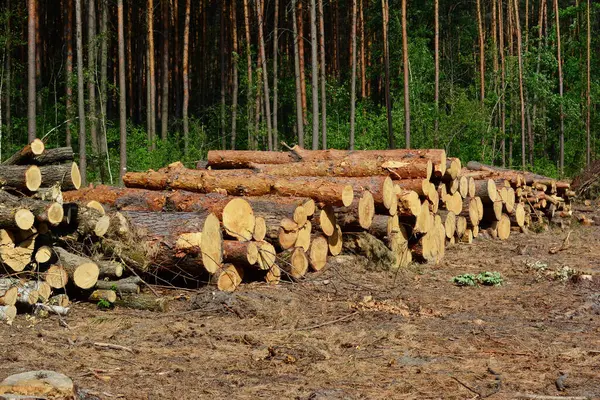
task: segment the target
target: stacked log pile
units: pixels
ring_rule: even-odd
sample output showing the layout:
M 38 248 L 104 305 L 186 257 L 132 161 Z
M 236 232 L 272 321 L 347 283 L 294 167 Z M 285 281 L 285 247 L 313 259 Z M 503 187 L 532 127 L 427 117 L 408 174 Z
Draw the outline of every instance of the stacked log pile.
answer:
M 0 281 L 0 319 L 11 320 L 16 307 L 43 313 L 65 311 L 69 296 L 82 300 L 150 309 L 164 309 L 163 302 L 139 293 L 142 278 L 158 283 L 191 285 L 214 284 L 219 290 L 234 291 L 243 281 L 262 280 L 274 285 L 283 280 L 302 280 L 309 271 L 320 271 L 342 253 L 363 256 L 370 268 L 389 270 L 399 269 L 414 261 L 439 263 L 447 246 L 457 243 L 470 243 L 480 235 L 506 240 L 514 230 L 526 232 L 532 223 L 545 223 L 559 215 L 570 215 L 572 194 L 568 183 L 526 173 L 469 162 L 465 169 L 458 158 L 447 158 L 444 150 L 310 151 L 296 146 L 285 152 L 237 151 L 209 151 L 207 163 L 191 170 L 176 162 L 160 170 L 125 174 L 123 188 L 100 186 L 79 189 L 80 179 L 71 149 L 47 149 L 37 140 L 0 165 L 0 261 L 4 273 Z
M 447 246 L 460 242 L 469 244 L 480 235 L 506 240 L 514 230 L 526 232 L 529 225 L 558 213 L 570 213 L 571 194 L 568 183 L 530 174 L 472 163 L 463 168 L 459 159 L 446 157 L 445 151 L 437 149 L 417 150 L 350 151 L 338 150 L 310 151 L 296 146 L 284 152 L 238 151 L 209 151 L 207 162 L 191 170 L 177 162 L 157 171 L 131 172 L 124 176 L 125 188 L 100 186 L 64 193 L 67 200 L 81 203 L 97 201 L 125 222 L 128 228 L 123 231 L 112 230 L 100 241 L 101 253 L 118 258 L 142 273 L 156 276 L 215 283 L 220 290 L 234 290 L 243 280 L 262 279 L 275 285 L 281 279 L 300 280 L 310 271 L 319 271 L 334 257 L 342 253 L 363 254 L 375 268 L 396 269 L 415 261 L 440 262 Z
M 111 216 L 107 215 L 102 205 L 96 201 L 83 202 L 64 202 L 63 191 L 80 189 L 81 178 L 77 164 L 73 162 L 73 152 L 70 147 L 47 149 L 41 140 L 37 139 L 0 164 L 0 321 L 11 322 L 18 311 L 33 312 L 39 315 L 48 313 L 61 314 L 68 312 L 69 297 L 93 301 L 114 297 L 115 291 L 103 291 L 103 279 L 111 279 L 109 286 L 118 291 L 123 290 L 128 294 L 134 292 L 134 284 L 139 293 L 139 278 L 118 281 L 123 274 L 124 266 L 120 263 L 86 250 L 89 244 L 97 243 L 111 228 Z

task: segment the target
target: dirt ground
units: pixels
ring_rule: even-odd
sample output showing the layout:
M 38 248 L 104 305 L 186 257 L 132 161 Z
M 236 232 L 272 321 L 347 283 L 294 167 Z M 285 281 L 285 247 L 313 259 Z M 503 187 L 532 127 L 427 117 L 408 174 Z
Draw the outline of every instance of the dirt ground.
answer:
M 100 312 L 93 304 L 75 304 L 63 327 L 56 317 L 39 321 L 20 314 L 12 327 L 0 325 L 0 377 L 32 369 L 51 369 L 70 375 L 77 385 L 104 399 L 258 399 L 407 399 L 526 398 L 527 394 L 600 398 L 600 227 L 575 227 L 570 237 L 570 247 L 552 255 L 548 250 L 561 244 L 567 232 L 557 230 L 539 234 L 514 234 L 507 242 L 479 239 L 472 245 L 459 245 L 448 249 L 441 265 L 415 265 L 396 274 L 366 271 L 358 265 L 340 265 L 310 276 L 305 282 L 271 287 L 261 284 L 244 285 L 234 296 L 201 292 L 168 291 L 169 296 L 183 295 L 169 312 L 163 314 L 120 309 Z M 458 287 L 450 281 L 454 275 L 498 270 L 505 281 L 501 286 Z M 134 352 L 96 348 L 95 341 L 130 347 Z M 585 276 L 569 277 L 574 271 Z

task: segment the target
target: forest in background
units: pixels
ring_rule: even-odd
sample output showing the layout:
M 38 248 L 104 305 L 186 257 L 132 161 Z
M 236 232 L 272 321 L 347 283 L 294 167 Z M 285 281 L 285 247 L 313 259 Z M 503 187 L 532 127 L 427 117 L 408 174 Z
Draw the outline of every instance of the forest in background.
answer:
M 443 0 L 419 1 L 393 0 L 94 0 L 26 1 L 1 0 L 0 17 L 0 155 L 3 159 L 34 137 L 45 138 L 49 147 L 73 145 L 89 181 L 117 182 L 122 172 L 158 168 L 178 159 L 192 167 L 210 148 L 279 150 L 282 142 L 313 148 L 383 149 L 388 147 L 445 148 L 450 155 L 491 164 L 526 169 L 552 176 L 575 174 L 598 155 L 600 143 L 595 134 L 600 121 L 595 112 L 600 86 L 598 4 L 583 0 L 474 0 L 462 2 Z

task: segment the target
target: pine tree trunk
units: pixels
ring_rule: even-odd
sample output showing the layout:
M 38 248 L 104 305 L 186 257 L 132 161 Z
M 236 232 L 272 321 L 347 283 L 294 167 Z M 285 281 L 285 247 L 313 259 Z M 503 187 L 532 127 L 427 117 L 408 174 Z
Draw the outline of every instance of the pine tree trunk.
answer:
M 126 119 L 126 93 L 125 70 L 124 27 L 123 6 L 123 0 L 118 0 L 117 10 L 118 14 L 118 50 L 119 72 L 119 105 L 120 127 L 120 181 L 122 182 L 123 177 L 127 171 L 127 142 Z
M 248 131 L 248 149 L 255 149 L 255 140 L 253 130 L 252 112 L 253 108 L 253 84 L 252 61 L 251 41 L 250 30 L 248 0 L 244 0 L 244 19 L 245 29 L 246 45 L 247 67 L 247 80 L 248 84 L 247 91 L 247 115 L 248 123 L 247 121 Z
M 265 103 L 264 105 L 266 110 L 265 120 L 267 125 L 268 150 L 273 151 L 273 142 L 271 118 L 270 95 L 268 73 L 263 28 L 264 27 L 263 20 L 263 10 L 262 4 L 264 0 L 257 0 L 260 4 L 257 14 L 258 16 L 258 24 L 259 48 L 261 61 L 263 72 L 263 83 Z
M 299 56 L 300 68 L 301 92 L 302 100 L 303 120 L 303 124 L 307 126 L 307 107 L 306 90 L 305 67 L 304 35 L 304 23 L 303 0 L 297 0 L 298 8 L 297 12 L 298 24 L 297 28 L 299 40 L 298 41 Z
M 168 134 L 169 110 L 169 70 L 170 72 L 169 63 L 169 20 L 170 16 L 169 7 L 169 3 L 167 0 L 163 0 L 161 5 L 162 9 L 163 32 L 162 59 L 163 63 L 162 68 L 162 86 L 161 113 L 161 139 L 165 142 L 167 139 Z
M 36 28 L 36 8 L 37 0 L 28 0 L 28 105 L 27 109 L 28 127 L 28 142 L 32 142 L 37 137 L 36 126 Z
M 590 165 L 592 156 L 591 153 L 591 23 L 590 19 L 591 7 L 591 0 L 587 0 L 587 66 L 586 70 L 587 74 L 586 106 L 586 136 L 587 140 L 586 153 L 586 161 L 587 165 Z
M 324 13 L 323 8 L 323 0 L 318 0 L 319 14 L 319 26 L 320 36 L 319 43 L 320 51 L 321 93 L 321 115 L 322 123 L 321 121 L 322 146 L 323 150 L 327 149 L 327 110 L 326 101 L 327 97 L 326 88 L 326 66 L 325 43 Z
M 292 0 L 292 13 L 293 35 L 294 40 L 293 44 L 294 48 L 294 64 L 295 76 L 296 102 L 296 118 L 297 128 L 298 144 L 300 147 L 304 147 L 304 126 L 303 119 L 302 94 L 300 73 L 299 46 L 299 41 L 302 40 L 299 36 L 297 27 L 296 8 L 296 0 Z
M 85 108 L 84 107 L 84 87 L 83 64 L 82 22 L 82 17 L 81 0 L 75 0 L 76 28 L 76 40 L 77 62 L 78 109 L 79 125 L 79 166 L 81 173 L 82 183 L 85 187 L 87 180 L 86 140 Z
M 312 68 L 311 75 L 312 103 L 312 149 L 316 151 L 319 147 L 319 96 L 318 73 L 318 46 L 317 29 L 316 16 L 317 12 L 316 7 L 316 0 L 311 0 L 310 17 L 311 45 L 311 64 Z M 356 12 L 355 8 L 354 4 L 354 12 Z
M 365 33 L 364 8 L 364 0 L 360 0 L 360 14 L 359 23 L 361 50 L 360 48 L 361 70 L 361 98 L 365 100 L 367 96 L 366 87 L 366 52 Z
M 155 62 L 154 55 L 155 57 L 154 42 L 154 0 L 148 0 L 147 23 L 148 33 L 147 31 L 148 39 L 148 51 L 149 55 L 148 59 L 149 71 L 149 75 L 148 84 L 150 88 L 150 108 L 148 111 L 150 115 L 150 123 L 148 127 L 148 137 L 150 144 L 150 149 L 155 151 L 156 145 L 156 85 Z
M 183 116 L 184 151 L 186 157 L 189 153 L 189 119 L 188 115 L 189 99 L 189 44 L 190 22 L 190 6 L 191 8 L 190 0 L 186 0 L 185 5 L 184 37 L 183 40 L 183 108 L 182 112 Z
M 476 0 L 477 15 L 478 31 L 480 60 L 479 64 L 480 84 L 480 100 L 483 108 L 485 97 L 485 54 L 484 39 L 483 26 L 481 6 L 481 0 Z
M 525 100 L 524 95 L 523 72 L 522 45 L 522 40 L 518 4 L 518 0 L 514 0 L 515 23 L 516 27 L 517 43 L 518 66 L 519 74 L 519 84 L 521 128 L 521 147 L 522 169 L 525 170 L 526 163 L 525 128 Z
M 389 14 L 389 7 L 388 0 L 382 0 L 383 26 L 383 39 L 384 53 L 385 75 L 385 97 L 387 114 L 388 128 L 388 147 L 391 149 L 395 148 L 395 139 L 393 131 L 392 110 L 390 87 L 389 47 L 388 36 Z
M 410 106 L 409 81 L 409 67 L 408 48 L 407 25 L 407 0 L 402 0 L 402 30 L 403 52 L 403 61 L 404 83 L 404 91 L 405 135 L 405 148 L 409 149 L 411 147 L 410 143 L 411 137 Z M 387 61 L 389 70 L 389 48 L 388 51 L 388 59 Z M 388 23 L 389 21 L 389 10 L 388 12 Z M 389 91 L 389 86 L 387 90 Z
M 352 7 L 351 38 L 352 47 L 351 74 L 351 85 L 350 116 L 350 128 L 349 149 L 354 151 L 355 141 L 355 113 L 356 91 L 356 29 L 357 7 L 357 0 L 352 0 Z
M 98 136 L 99 156 L 99 168 L 103 183 L 107 175 L 110 177 L 110 183 L 112 183 L 112 176 L 110 171 L 110 167 L 108 163 L 108 150 L 106 126 L 107 100 L 107 92 L 108 88 L 107 81 L 108 49 L 108 5 L 107 0 L 101 0 L 101 24 L 100 28 L 101 32 L 101 55 L 99 99 L 101 119 L 101 128 Z
M 226 51 L 225 36 L 226 38 L 225 29 L 226 1 L 221 1 L 220 26 L 220 100 L 220 117 L 221 139 L 221 148 L 226 151 L 226 96 L 225 92 L 226 80 L 225 65 Z
M 96 23 L 95 0 L 88 0 L 88 24 L 87 39 L 88 49 L 87 47 L 88 80 L 87 84 L 88 88 L 88 115 L 87 122 L 89 125 L 91 142 L 92 156 L 92 161 L 91 165 L 94 170 L 97 163 L 98 148 L 97 127 L 96 104 L 96 87 L 95 83 L 96 77 Z M 101 180 L 104 181 L 104 177 L 100 176 Z
M 273 148 L 276 152 L 279 146 L 278 145 L 278 42 L 279 8 L 279 0 L 275 0 L 274 26 L 273 37 L 273 111 Z
M 558 77 L 559 81 L 560 113 L 560 121 L 559 144 L 560 151 L 559 160 L 559 171 L 562 176 L 564 172 L 564 120 L 563 97 L 563 79 L 562 64 L 561 41 L 560 26 L 559 9 L 558 0 L 554 0 L 554 6 L 556 30 L 557 44 Z
M 73 65 L 73 23 L 72 19 L 73 15 L 73 0 L 67 0 L 67 5 L 66 28 L 65 37 L 67 53 L 66 57 L 65 76 L 65 89 L 66 93 L 65 104 L 65 110 L 67 122 L 66 125 L 66 145 L 71 147 L 71 120 L 73 119 L 72 104 L 72 93 Z
M 503 0 L 498 0 L 498 5 L 499 39 L 500 60 L 501 76 L 500 82 L 501 90 L 500 106 L 501 122 L 501 163 L 502 167 L 506 167 L 506 96 L 505 79 L 506 75 L 504 51 L 504 33 Z
M 440 76 L 439 49 L 439 0 L 434 0 L 434 57 L 435 69 L 434 73 L 435 77 L 434 90 L 435 114 L 434 124 L 434 128 L 433 147 L 437 147 L 438 143 L 439 125 L 439 80 Z

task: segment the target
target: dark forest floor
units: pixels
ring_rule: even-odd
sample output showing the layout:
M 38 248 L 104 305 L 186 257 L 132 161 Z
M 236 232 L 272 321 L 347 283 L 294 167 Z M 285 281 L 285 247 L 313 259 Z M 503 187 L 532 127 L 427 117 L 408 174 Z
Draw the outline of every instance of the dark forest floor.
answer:
M 70 375 L 78 385 L 105 399 L 216 399 L 220 398 L 325 399 L 517 398 L 522 394 L 600 397 L 600 227 L 575 227 L 570 237 L 571 247 L 552 256 L 548 249 L 561 244 L 566 232 L 558 230 L 539 234 L 513 234 L 507 242 L 479 239 L 472 245 L 459 245 L 448 249 L 442 265 L 415 265 L 397 274 L 367 272 L 352 264 L 311 275 L 307 282 L 270 287 L 260 284 L 243 285 L 225 307 L 208 290 L 200 293 L 171 291 L 167 294 L 189 296 L 189 300 L 181 300 L 166 314 L 125 310 L 100 311 L 90 304 L 76 304 L 66 319 L 70 329 L 61 326 L 55 317 L 38 321 L 20 314 L 12 327 L 0 325 L 0 377 L 30 369 L 51 369 Z M 498 287 L 457 287 L 450 282 L 454 275 L 499 270 L 506 282 Z M 106 342 L 131 347 L 135 353 L 94 348 L 93 342 Z M 570 269 L 591 275 L 593 279 L 561 279 Z M 563 392 L 557 390 L 556 381 L 561 373 L 568 374 Z M 199 310 L 189 311 L 193 302 Z

